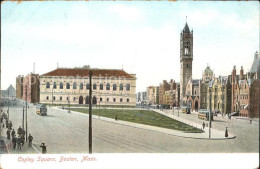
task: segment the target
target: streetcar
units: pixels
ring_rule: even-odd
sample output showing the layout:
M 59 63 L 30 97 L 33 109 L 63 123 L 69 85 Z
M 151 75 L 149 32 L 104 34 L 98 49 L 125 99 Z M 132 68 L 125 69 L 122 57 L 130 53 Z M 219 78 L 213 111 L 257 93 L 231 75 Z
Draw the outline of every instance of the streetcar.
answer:
M 40 115 L 45 116 L 47 115 L 47 108 L 45 104 L 36 104 L 36 113 Z
M 209 118 L 209 110 L 205 109 L 199 109 L 198 114 L 198 118 L 205 120 L 207 120 L 208 122 Z M 213 120 L 213 115 L 211 112 L 211 120 Z
M 182 106 L 184 107 L 181 107 L 181 112 L 186 114 L 190 114 L 190 108 L 186 106 Z

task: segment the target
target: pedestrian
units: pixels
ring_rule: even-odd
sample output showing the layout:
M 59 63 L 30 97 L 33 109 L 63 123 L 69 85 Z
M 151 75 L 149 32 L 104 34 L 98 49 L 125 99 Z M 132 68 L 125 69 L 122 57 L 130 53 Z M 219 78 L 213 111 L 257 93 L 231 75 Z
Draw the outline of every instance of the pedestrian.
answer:
M 11 130 L 12 128 L 12 122 L 10 121 L 8 125 L 10 126 L 8 126 Z
M 27 146 L 32 147 L 32 142 L 33 138 L 30 133 L 28 137 L 29 143 L 29 145 Z
M 21 151 L 21 147 L 22 141 L 20 135 L 17 139 L 17 149 L 19 150 L 20 149 Z
M 7 134 L 7 138 L 9 141 L 10 137 L 10 130 L 8 129 L 6 133 Z
M 8 120 L 6 120 L 6 128 L 8 128 L 8 124 L 9 126 L 8 121 Z
M 17 134 L 20 136 L 22 133 L 23 130 L 20 125 L 19 128 L 17 130 Z
M 24 146 L 25 138 L 24 134 L 21 134 L 21 138 L 22 146 Z
M 1 124 L 3 121 L 3 116 L 1 116 Z
M 42 148 L 42 154 L 46 154 L 47 150 L 45 143 L 42 143 L 40 147 Z
M 15 133 L 14 128 L 11 133 L 12 137 L 12 139 L 15 135 Z
M 15 150 L 16 146 L 17 139 L 15 134 L 14 137 L 12 138 L 13 150 L 14 148 Z
M 252 120 L 250 120 L 250 124 L 252 124 Z
M 228 131 L 226 126 L 225 137 L 228 137 Z
M 204 131 L 205 125 L 204 121 L 202 125 L 203 129 Z

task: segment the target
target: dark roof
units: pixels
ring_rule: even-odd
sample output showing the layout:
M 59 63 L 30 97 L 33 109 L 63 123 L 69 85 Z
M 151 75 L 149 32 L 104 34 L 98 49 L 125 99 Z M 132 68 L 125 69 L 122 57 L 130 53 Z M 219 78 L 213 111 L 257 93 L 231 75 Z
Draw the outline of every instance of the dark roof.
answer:
M 47 73 L 46 73 L 40 76 L 73 76 L 88 77 L 89 75 L 89 71 L 90 69 L 72 68 L 59 68 Z M 93 73 L 93 77 L 112 77 L 110 76 L 117 77 L 134 78 L 133 76 L 127 73 L 123 70 L 109 69 L 91 69 Z
M 187 21 L 183 30 L 185 33 L 190 33 L 189 27 L 187 23 Z

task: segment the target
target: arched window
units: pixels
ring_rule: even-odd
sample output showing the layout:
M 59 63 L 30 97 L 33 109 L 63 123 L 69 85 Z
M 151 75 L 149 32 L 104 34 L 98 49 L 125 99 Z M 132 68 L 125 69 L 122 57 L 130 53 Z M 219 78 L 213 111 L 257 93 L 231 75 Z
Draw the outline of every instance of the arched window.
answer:
M 60 85 L 60 89 L 63 89 L 63 83 L 61 81 Z
M 130 91 L 130 84 L 127 84 L 126 87 L 126 91 Z
M 68 82 L 66 85 L 66 89 L 70 89 L 70 84 Z
M 116 84 L 113 84 L 113 91 L 116 91 L 117 89 L 117 88 Z
M 56 89 L 57 88 L 56 83 L 55 81 L 53 84 L 53 89 Z
M 80 83 L 80 89 L 83 89 L 83 83 Z
M 89 90 L 90 89 L 90 85 L 91 84 L 87 83 L 86 88 L 87 89 Z
M 46 88 L 50 88 L 50 83 L 48 81 L 46 84 Z
M 110 90 L 110 84 L 108 82 L 106 85 L 106 90 Z
M 100 84 L 100 90 L 103 90 L 103 84 Z
M 96 84 L 94 82 L 93 86 L 93 90 L 96 90 Z
M 120 84 L 120 89 L 122 92 L 123 88 L 123 84 Z
M 73 84 L 73 89 L 76 89 L 77 87 L 77 85 L 75 81 Z

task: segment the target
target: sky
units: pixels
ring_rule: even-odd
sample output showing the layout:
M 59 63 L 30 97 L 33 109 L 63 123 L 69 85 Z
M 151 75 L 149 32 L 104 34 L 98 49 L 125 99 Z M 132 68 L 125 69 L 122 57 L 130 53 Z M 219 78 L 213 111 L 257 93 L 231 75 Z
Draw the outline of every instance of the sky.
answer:
M 26 75 L 33 71 L 33 66 L 35 62 L 35 73 L 43 74 L 57 68 L 57 62 L 60 67 L 74 68 L 89 65 L 93 68 L 122 69 L 131 74 L 136 74 L 137 78 L 136 87 L 136 92 L 145 91 L 147 86 L 157 86 L 164 80 L 174 79 L 176 83 L 180 81 L 180 33 L 186 22 L 186 15 L 189 28 L 193 30 L 193 79 L 200 79 L 207 64 L 213 69 L 215 76 L 226 76 L 230 74 L 235 64 L 238 73 L 242 65 L 245 72 L 249 71 L 253 62 L 254 53 L 259 50 L 259 2 L 224 2 L 191 2 L 165 2 L 159 1 L 153 2 L 149 1 L 145 2 L 130 1 L 124 2 L 90 2 L 76 1 L 72 2 L 64 1 L 40 1 L 38 2 L 4 2 L 1 7 L 1 88 L 6 89 L 11 83 L 15 88 L 15 78 L 19 75 Z

